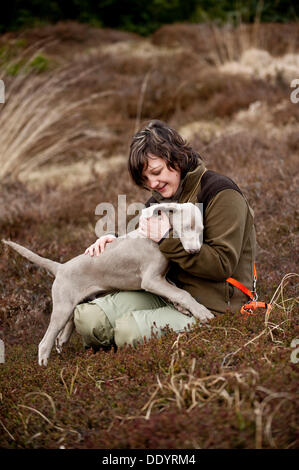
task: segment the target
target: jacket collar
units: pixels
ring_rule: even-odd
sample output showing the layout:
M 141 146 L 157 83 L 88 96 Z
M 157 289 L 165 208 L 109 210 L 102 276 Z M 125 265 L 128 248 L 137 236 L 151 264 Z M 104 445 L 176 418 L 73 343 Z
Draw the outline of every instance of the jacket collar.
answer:
M 165 202 L 177 202 L 181 200 L 179 199 L 185 198 L 189 194 L 190 194 L 206 169 L 203 161 L 200 161 L 197 167 L 193 170 L 188 172 L 185 176 L 180 182 L 179 186 L 175 194 L 170 198 L 163 198 L 162 194 L 155 190 L 151 192 L 153 197 L 158 203 Z M 200 186 L 197 191 L 200 192 Z

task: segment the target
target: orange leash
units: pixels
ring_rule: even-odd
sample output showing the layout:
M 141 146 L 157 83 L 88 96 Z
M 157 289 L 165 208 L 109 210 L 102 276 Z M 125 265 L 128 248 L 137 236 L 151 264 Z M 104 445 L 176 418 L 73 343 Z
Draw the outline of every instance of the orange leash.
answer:
M 258 301 L 258 296 L 256 291 L 257 277 L 256 267 L 254 262 L 253 285 L 253 291 L 251 292 L 248 288 L 238 281 L 230 277 L 225 280 L 232 285 L 240 290 L 250 298 L 247 303 L 241 307 L 240 312 L 243 314 L 250 314 L 254 315 L 257 308 L 263 308 L 267 309 L 267 313 L 271 311 L 272 305 L 264 302 Z

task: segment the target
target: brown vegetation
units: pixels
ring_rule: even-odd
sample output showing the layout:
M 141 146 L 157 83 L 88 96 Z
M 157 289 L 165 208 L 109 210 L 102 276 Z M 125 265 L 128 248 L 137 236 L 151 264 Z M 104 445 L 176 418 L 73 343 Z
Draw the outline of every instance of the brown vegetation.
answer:
M 299 337 L 298 324 L 298 195 L 299 104 L 290 102 L 290 86 L 282 72 L 267 77 L 224 71 L 222 65 L 241 60 L 242 53 L 252 48 L 266 49 L 272 57 L 299 52 L 299 30 L 297 25 L 242 25 L 235 31 L 228 28 L 222 31 L 208 25 L 166 25 L 148 39 L 121 32 L 68 23 L 31 30 L 18 35 L 10 33 L 0 38 L 0 65 L 7 92 L 7 103 L 0 106 L 0 175 L 0 237 L 15 240 L 44 256 L 63 262 L 79 253 L 94 240 L 95 208 L 102 201 L 110 201 L 117 207 L 117 194 L 127 194 L 127 203 L 146 200 L 147 194 L 131 184 L 126 168 L 126 158 L 131 136 L 141 123 L 154 118 L 164 119 L 179 130 L 203 156 L 209 168 L 232 177 L 241 187 L 255 211 L 258 246 L 258 289 L 261 300 L 272 301 L 274 308 L 269 317 L 262 313 L 244 318 L 241 314 L 219 316 L 209 325 L 177 336 L 171 331 L 161 339 L 154 338 L 136 350 L 128 348 L 115 352 L 85 352 L 76 333 L 60 357 L 53 351 L 48 368 L 37 368 L 37 346 L 47 326 L 51 309 L 51 276 L 4 247 L 0 247 L 0 332 L 6 348 L 6 363 L 0 365 L 0 446 L 12 448 L 245 448 L 298 448 L 298 364 L 291 362 L 292 340 Z M 38 52 L 44 58 L 45 70 L 27 67 Z M 24 58 L 19 68 L 9 68 L 19 62 Z

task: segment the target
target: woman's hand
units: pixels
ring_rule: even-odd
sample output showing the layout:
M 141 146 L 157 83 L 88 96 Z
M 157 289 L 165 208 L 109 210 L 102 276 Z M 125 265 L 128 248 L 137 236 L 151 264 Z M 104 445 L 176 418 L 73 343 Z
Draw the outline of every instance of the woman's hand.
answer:
M 90 246 L 85 250 L 85 254 L 89 254 L 90 256 L 94 256 L 94 251 L 97 257 L 99 254 L 105 250 L 106 243 L 110 243 L 117 239 L 114 235 L 105 235 L 97 239 L 95 243 Z
M 139 226 L 138 230 L 140 234 L 158 243 L 167 233 L 171 227 L 169 220 L 165 212 L 161 211 L 161 216 L 153 216 L 148 218 L 141 216 L 139 220 Z

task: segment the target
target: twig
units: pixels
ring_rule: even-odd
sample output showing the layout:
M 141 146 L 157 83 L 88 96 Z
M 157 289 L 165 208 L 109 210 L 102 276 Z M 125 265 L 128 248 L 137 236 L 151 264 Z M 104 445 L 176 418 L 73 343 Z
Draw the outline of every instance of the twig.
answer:
M 56 429 L 63 432 L 69 432 L 77 434 L 79 437 L 81 436 L 79 432 L 72 429 L 69 429 L 63 428 L 54 424 L 50 419 L 45 416 L 45 415 L 35 408 L 26 405 L 20 404 L 17 406 L 23 408 L 28 409 L 33 412 L 37 414 L 43 418 L 47 423 Z
M 284 282 L 289 281 L 290 278 L 293 277 L 299 277 L 299 274 L 295 273 L 289 273 L 284 276 L 279 285 L 275 291 L 269 303 L 272 305 L 276 302 L 275 301 L 274 299 L 277 297 L 278 299 L 279 295 L 278 292 L 281 291 L 281 293 L 283 292 Z M 265 315 L 265 325 L 267 326 L 269 320 L 270 312 L 268 309 Z
M 271 338 L 273 338 L 272 333 L 273 330 L 278 329 L 279 329 L 280 325 L 286 322 L 288 320 L 283 320 L 279 325 L 275 325 L 271 330 L 268 325 L 259 335 L 253 338 L 249 341 L 240 347 L 235 351 L 230 353 L 225 356 L 221 364 L 221 367 L 225 367 L 226 360 L 229 356 L 233 356 L 250 344 L 254 342 L 266 333 L 270 334 Z
M 2 421 L 0 419 L 0 423 L 4 429 L 8 434 L 13 441 L 15 441 L 15 438 L 13 436 L 8 430 Z
M 70 389 L 68 389 L 68 387 L 65 381 L 63 375 L 63 371 L 64 373 L 65 368 L 62 368 L 61 371 L 60 376 L 65 388 L 67 393 L 67 397 L 70 398 L 71 394 L 72 396 L 74 384 L 79 370 L 79 368 L 77 364 L 75 374 L 73 375 L 71 380 Z

